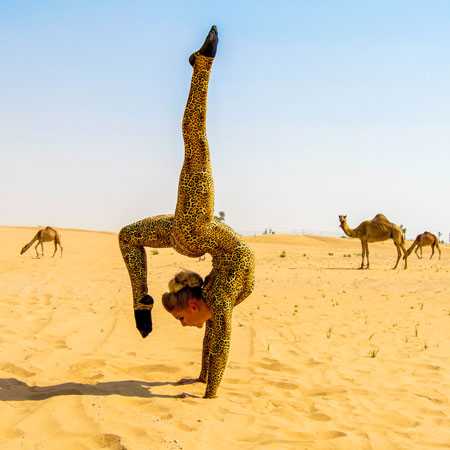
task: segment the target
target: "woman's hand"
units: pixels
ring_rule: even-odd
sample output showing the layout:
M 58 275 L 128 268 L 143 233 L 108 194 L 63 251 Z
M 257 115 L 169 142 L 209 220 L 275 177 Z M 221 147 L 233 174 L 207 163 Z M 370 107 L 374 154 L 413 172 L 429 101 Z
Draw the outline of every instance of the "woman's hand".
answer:
M 190 384 L 198 382 L 200 382 L 200 379 L 198 378 L 182 378 L 176 383 L 180 385 Z
M 183 393 L 178 395 L 177 398 L 201 398 L 198 396 L 187 393 L 183 392 Z

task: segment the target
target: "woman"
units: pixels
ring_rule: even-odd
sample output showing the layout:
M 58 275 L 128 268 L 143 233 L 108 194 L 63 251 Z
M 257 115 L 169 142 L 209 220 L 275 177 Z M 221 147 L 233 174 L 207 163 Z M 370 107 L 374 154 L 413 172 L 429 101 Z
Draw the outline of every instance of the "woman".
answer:
M 196 326 L 200 328 L 206 323 L 206 329 L 203 343 L 202 366 L 199 378 L 192 380 L 207 383 L 204 398 L 215 398 L 227 361 L 230 343 L 232 309 L 252 292 L 254 285 L 254 256 L 241 237 L 228 226 L 214 217 L 214 191 L 208 143 L 206 137 L 206 111 L 208 82 L 218 43 L 218 29 L 213 25 L 201 49 L 190 56 L 189 61 L 194 68 L 189 95 L 184 115 L 182 128 L 185 148 L 185 157 L 179 181 L 177 205 L 174 215 L 164 215 L 148 218 L 124 227 L 119 234 L 120 248 L 131 279 L 136 325 L 144 339 L 152 330 L 151 310 L 154 302 L 148 291 L 145 247 L 173 247 L 178 253 L 191 257 L 198 257 L 208 253 L 212 256 L 212 270 L 204 282 L 199 275 L 191 272 L 181 272 L 169 284 L 170 292 L 163 295 L 163 305 L 184 326 Z

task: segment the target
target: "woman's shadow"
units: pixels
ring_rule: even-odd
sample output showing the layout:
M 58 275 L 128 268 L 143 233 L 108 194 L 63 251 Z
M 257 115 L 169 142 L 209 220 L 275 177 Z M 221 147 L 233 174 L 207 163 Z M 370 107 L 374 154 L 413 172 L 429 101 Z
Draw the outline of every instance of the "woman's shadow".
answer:
M 151 393 L 151 388 L 166 385 L 179 385 L 179 383 L 173 382 L 150 382 L 134 380 L 116 381 L 99 383 L 94 385 L 70 382 L 51 386 L 28 386 L 26 383 L 14 378 L 0 378 L 0 400 L 9 401 L 43 400 L 49 398 L 64 395 L 92 395 L 96 396 L 119 395 L 130 397 L 157 398 L 177 398 L 180 396 L 172 395 L 155 394 Z

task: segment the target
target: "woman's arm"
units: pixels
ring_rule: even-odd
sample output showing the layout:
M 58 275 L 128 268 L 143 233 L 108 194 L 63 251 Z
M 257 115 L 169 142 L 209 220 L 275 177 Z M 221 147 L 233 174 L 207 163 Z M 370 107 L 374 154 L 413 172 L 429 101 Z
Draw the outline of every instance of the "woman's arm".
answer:
M 231 331 L 231 318 L 232 308 L 228 301 L 220 305 L 220 308 L 215 308 L 217 312 L 213 311 L 212 326 L 212 331 L 211 348 L 209 362 L 207 384 L 204 398 L 214 398 L 223 376 L 227 361 L 229 352 Z
M 199 379 L 200 382 L 206 383 L 208 379 L 209 367 L 209 362 L 211 350 L 212 343 L 214 338 L 213 329 L 212 319 L 206 321 L 205 329 L 205 333 L 203 341 L 202 358 L 202 365 L 200 374 Z

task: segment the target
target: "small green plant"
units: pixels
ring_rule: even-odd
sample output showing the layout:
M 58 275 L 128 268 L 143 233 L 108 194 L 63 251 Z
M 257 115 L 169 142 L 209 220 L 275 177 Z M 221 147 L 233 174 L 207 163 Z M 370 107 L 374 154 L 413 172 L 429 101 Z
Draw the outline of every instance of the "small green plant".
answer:
M 420 303 L 420 309 L 423 310 L 424 304 L 422 303 Z
M 295 334 L 290 327 L 288 327 L 290 331 L 293 336 L 294 340 L 294 343 L 297 343 L 298 341 L 298 340 Z
M 156 255 L 159 254 L 159 251 L 155 249 L 154 249 L 152 250 L 151 251 L 152 255 Z
M 375 358 L 377 355 L 379 351 L 379 348 L 373 348 L 375 349 L 371 349 L 369 353 L 370 358 Z
M 418 337 L 418 326 L 416 323 L 415 330 L 415 337 Z
M 369 340 L 370 341 L 374 335 L 376 333 L 374 333 L 370 335 Z
M 285 258 L 286 256 L 286 252 L 283 250 L 280 255 L 280 258 Z
M 333 256 L 335 254 L 331 252 L 327 254 L 330 256 Z
M 424 348 L 423 349 L 424 351 L 427 350 L 428 346 L 426 341 L 424 344 Z
M 267 340 L 267 351 L 271 351 L 270 350 L 271 341 L 269 340 Z
M 329 327 L 328 332 L 327 330 L 326 337 L 329 339 L 331 337 L 332 327 Z

